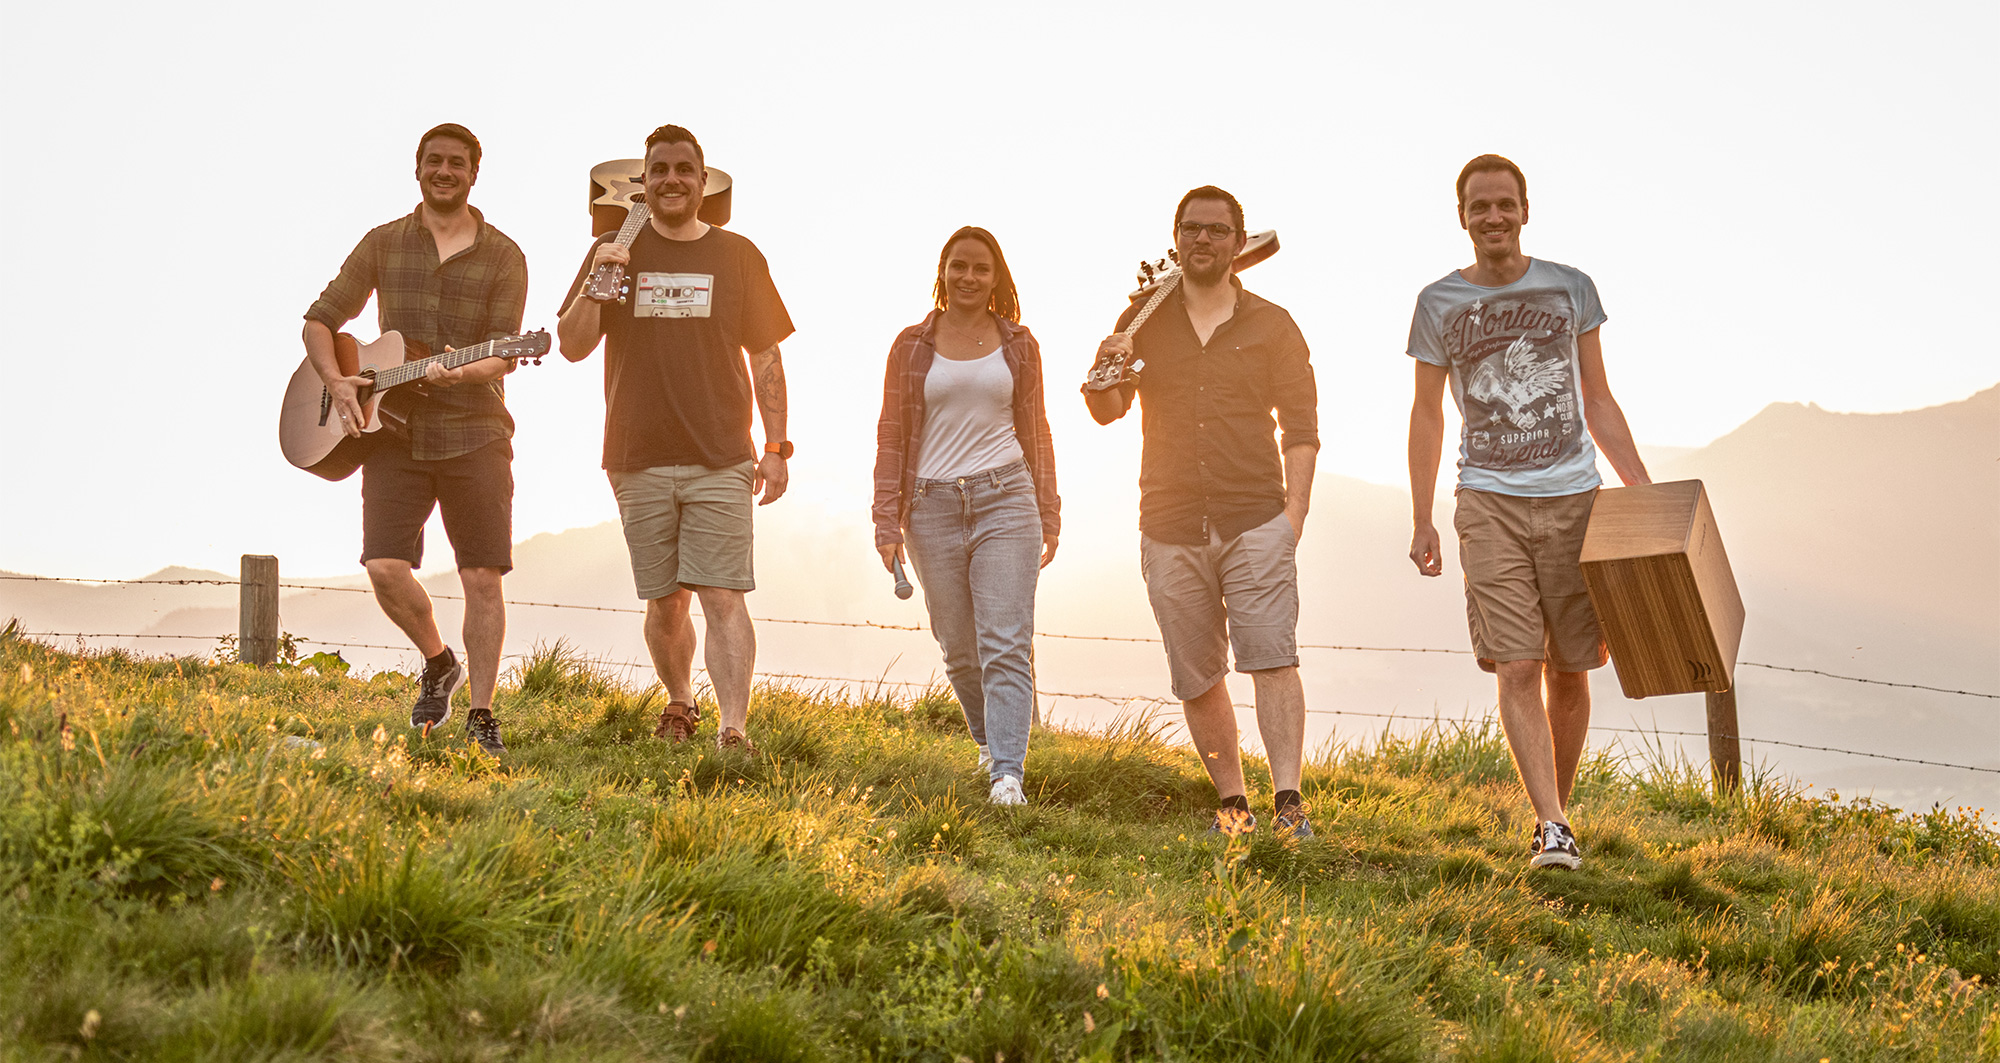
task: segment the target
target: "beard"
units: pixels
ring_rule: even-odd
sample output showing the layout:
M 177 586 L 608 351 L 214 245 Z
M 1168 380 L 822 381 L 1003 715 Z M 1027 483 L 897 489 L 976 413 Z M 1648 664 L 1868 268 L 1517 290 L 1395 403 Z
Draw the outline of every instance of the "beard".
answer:
M 659 206 L 655 200 L 649 196 L 647 202 L 652 215 L 669 227 L 677 227 L 688 223 L 697 217 L 702 201 L 701 196 L 687 196 L 682 201 L 682 205 L 678 210 L 671 213 Z
M 1233 268 L 1233 258 L 1225 253 L 1218 252 L 1210 263 L 1204 267 L 1197 267 L 1191 264 L 1183 264 L 1183 270 L 1189 282 L 1202 286 L 1212 286 L 1226 281 Z
M 435 212 L 442 214 L 451 214 L 461 209 L 466 205 L 469 195 L 469 184 L 460 184 L 448 192 L 440 192 L 427 182 L 423 188 L 425 204 Z

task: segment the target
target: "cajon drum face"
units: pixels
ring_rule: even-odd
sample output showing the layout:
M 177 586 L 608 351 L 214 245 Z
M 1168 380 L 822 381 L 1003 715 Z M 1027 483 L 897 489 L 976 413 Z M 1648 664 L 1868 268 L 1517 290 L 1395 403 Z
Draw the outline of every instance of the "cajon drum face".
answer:
M 1701 481 L 1687 481 L 1602 490 L 1596 497 L 1581 554 L 1582 573 L 1604 630 L 1624 693 L 1630 698 L 1731 689 L 1745 611 Z

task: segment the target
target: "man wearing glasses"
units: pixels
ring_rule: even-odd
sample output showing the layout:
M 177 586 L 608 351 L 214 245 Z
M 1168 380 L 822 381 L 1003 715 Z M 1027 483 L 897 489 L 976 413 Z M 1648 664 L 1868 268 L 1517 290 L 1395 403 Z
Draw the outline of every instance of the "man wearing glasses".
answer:
M 1236 669 L 1253 677 L 1257 719 L 1276 794 L 1276 827 L 1312 837 L 1299 791 L 1305 711 L 1295 634 L 1299 602 L 1294 550 L 1307 513 L 1318 444 L 1315 383 L 1306 341 L 1286 310 L 1243 289 L 1233 275 L 1233 261 L 1246 244 L 1242 208 L 1231 194 L 1212 185 L 1187 192 L 1176 211 L 1174 234 L 1183 279 L 1137 331 L 1126 334 L 1142 303 L 1129 306 L 1098 350 L 1099 363 L 1120 356 L 1145 371 L 1106 391 L 1085 390 L 1086 403 L 1100 425 L 1122 418 L 1136 394 L 1142 396 L 1141 566 L 1166 649 L 1173 691 L 1182 700 L 1189 733 L 1221 800 L 1212 830 L 1234 834 L 1254 829 L 1238 745 L 1238 728 L 1226 682 L 1232 648 Z M 1283 443 L 1274 442 L 1273 410 Z

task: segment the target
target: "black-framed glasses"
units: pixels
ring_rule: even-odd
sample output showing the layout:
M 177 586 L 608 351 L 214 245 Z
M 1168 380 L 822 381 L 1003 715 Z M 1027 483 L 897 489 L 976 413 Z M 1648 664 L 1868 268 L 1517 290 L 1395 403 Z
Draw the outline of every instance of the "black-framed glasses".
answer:
M 1225 223 L 1205 223 L 1183 222 L 1178 228 L 1179 237 L 1191 240 L 1197 238 L 1203 231 L 1207 232 L 1211 239 L 1218 242 L 1226 240 L 1233 236 L 1237 231 L 1232 225 Z

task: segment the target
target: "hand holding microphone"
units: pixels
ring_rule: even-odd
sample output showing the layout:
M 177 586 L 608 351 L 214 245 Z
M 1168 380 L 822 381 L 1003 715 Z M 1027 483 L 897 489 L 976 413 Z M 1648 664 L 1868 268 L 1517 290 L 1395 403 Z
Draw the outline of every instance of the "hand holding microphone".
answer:
M 879 544 L 878 550 L 884 565 L 895 577 L 895 593 L 898 598 L 908 600 L 913 594 L 915 589 L 905 575 L 902 561 L 903 547 L 899 544 Z

